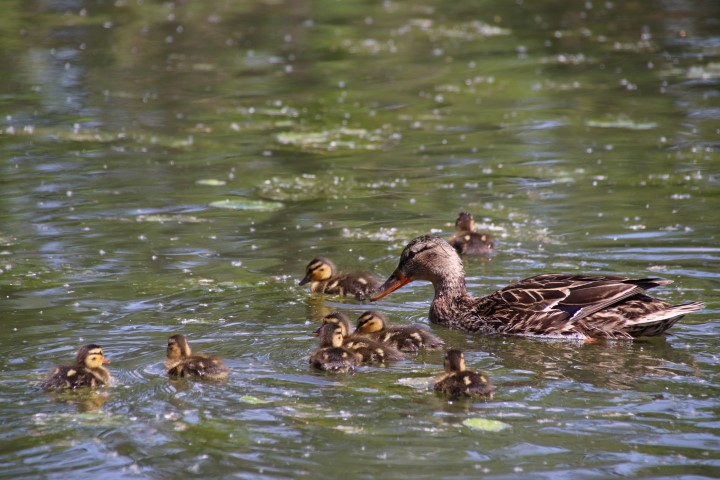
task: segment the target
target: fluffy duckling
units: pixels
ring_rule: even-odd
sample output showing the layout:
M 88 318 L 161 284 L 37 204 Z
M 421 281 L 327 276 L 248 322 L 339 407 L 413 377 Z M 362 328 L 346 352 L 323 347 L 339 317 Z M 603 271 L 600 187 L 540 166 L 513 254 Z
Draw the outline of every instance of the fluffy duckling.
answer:
M 374 340 L 393 346 L 399 350 L 405 352 L 417 352 L 420 348 L 431 349 L 438 349 L 444 347 L 444 341 L 437 336 L 425 329 L 418 326 L 387 326 L 387 322 L 383 314 L 377 311 L 372 310 L 364 312 L 358 319 L 355 333 L 365 335 Z
M 455 223 L 456 228 L 456 232 L 450 237 L 449 242 L 459 254 L 480 255 L 489 255 L 493 253 L 495 248 L 495 240 L 488 234 L 475 232 L 476 226 L 472 213 L 461 211 L 458 216 Z
M 464 356 L 463 352 L 457 349 L 449 349 L 446 353 L 444 359 L 444 365 L 445 373 L 436 379 L 434 386 L 434 391 L 447 395 L 453 400 L 462 397 L 483 396 L 491 399 L 494 388 L 486 376 L 466 369 Z
M 111 377 L 110 373 L 103 365 L 111 362 L 105 358 L 101 347 L 94 344 L 83 345 L 77 352 L 74 365 L 60 366 L 55 367 L 50 373 L 47 378 L 42 384 L 42 388 L 46 390 L 69 389 L 74 389 L 82 387 L 95 387 L 107 385 L 110 381 Z
M 330 324 L 338 325 L 342 329 L 343 339 L 343 346 L 360 356 L 360 363 L 384 363 L 388 361 L 396 361 L 404 359 L 404 355 L 393 346 L 376 341 L 366 336 L 357 334 L 350 333 L 351 329 L 351 324 L 349 318 L 344 314 L 340 312 L 335 312 L 328 315 L 323 318 L 323 325 Z M 319 334 L 321 327 L 314 333 Z
M 319 257 L 312 260 L 306 267 L 306 275 L 298 284 L 302 286 L 311 281 L 311 292 L 316 293 L 324 293 L 332 295 L 353 296 L 359 299 L 366 297 L 378 287 L 382 284 L 376 277 L 368 273 L 360 272 L 338 272 L 333 262 L 326 258 Z
M 180 334 L 171 336 L 168 340 L 167 349 L 167 359 L 165 364 L 168 375 L 173 378 L 186 377 L 192 377 L 213 380 L 222 380 L 227 377 L 229 370 L 224 364 L 221 358 L 202 354 L 192 354 L 192 351 L 185 337 Z
M 319 331 L 320 341 L 320 347 L 309 355 L 309 364 L 318 369 L 338 373 L 346 373 L 354 370 L 360 360 L 359 355 L 343 346 L 343 340 L 342 327 L 335 324 L 326 324 L 321 327 Z

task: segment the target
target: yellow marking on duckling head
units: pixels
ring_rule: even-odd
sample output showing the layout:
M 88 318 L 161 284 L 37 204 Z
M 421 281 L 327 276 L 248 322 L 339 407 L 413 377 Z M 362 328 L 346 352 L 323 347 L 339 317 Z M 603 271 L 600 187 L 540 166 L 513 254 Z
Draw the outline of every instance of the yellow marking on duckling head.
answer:
M 383 316 L 379 312 L 373 311 L 366 311 L 358 319 L 356 327 L 356 331 L 367 334 L 372 333 L 379 332 L 385 329 L 386 325 L 386 322 Z

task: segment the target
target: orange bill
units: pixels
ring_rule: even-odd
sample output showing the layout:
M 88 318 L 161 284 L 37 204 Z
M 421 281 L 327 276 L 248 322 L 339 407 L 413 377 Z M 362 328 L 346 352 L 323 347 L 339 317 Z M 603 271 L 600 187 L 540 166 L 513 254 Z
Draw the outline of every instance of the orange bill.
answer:
M 403 275 L 396 270 L 376 291 L 371 294 L 370 300 L 374 301 L 380 299 L 398 289 L 411 281 L 411 279 Z
M 102 362 L 102 364 L 107 364 L 111 363 L 111 359 L 107 358 L 104 358 Z

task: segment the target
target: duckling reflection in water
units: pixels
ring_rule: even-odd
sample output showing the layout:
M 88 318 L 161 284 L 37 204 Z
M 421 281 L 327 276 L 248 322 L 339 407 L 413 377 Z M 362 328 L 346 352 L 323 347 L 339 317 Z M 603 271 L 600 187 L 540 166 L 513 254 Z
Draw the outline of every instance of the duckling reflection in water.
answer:
M 392 346 L 403 352 L 417 352 L 421 349 L 428 349 L 432 350 L 442 348 L 445 344 L 442 339 L 425 329 L 418 326 L 387 326 L 387 322 L 384 315 L 377 311 L 372 310 L 364 312 L 358 319 L 356 327 L 355 334 L 364 335 L 381 343 Z
M 191 349 L 185 337 L 180 334 L 171 336 L 168 340 L 167 349 L 166 369 L 169 377 L 174 378 L 181 378 L 185 377 L 206 379 L 211 380 L 223 380 L 227 377 L 229 370 L 224 364 L 221 358 L 202 354 L 193 354 Z
M 363 272 L 338 272 L 332 261 L 323 257 L 319 257 L 312 260 L 306 267 L 306 275 L 298 284 L 302 286 L 311 281 L 311 292 L 345 296 L 354 296 L 358 299 L 362 299 L 369 295 L 381 284 L 380 280 L 371 274 Z
M 389 344 L 385 344 L 360 334 L 350 333 L 351 324 L 349 318 L 344 314 L 340 312 L 334 312 L 323 317 L 323 325 L 330 324 L 338 325 L 341 329 L 343 337 L 343 341 L 342 346 L 357 354 L 361 363 L 384 363 L 390 361 L 396 361 L 404 359 L 404 355 L 393 346 Z M 320 333 L 322 326 L 314 332 L 316 335 Z
M 488 234 L 476 232 L 476 227 L 473 215 L 468 212 L 461 211 L 458 216 L 455 223 L 456 230 L 448 241 L 459 254 L 478 255 L 491 255 L 495 250 L 495 240 Z
M 105 358 L 101 347 L 94 344 L 83 345 L 77 352 L 74 365 L 58 366 L 53 369 L 41 386 L 46 390 L 53 390 L 74 389 L 84 387 L 88 387 L 93 388 L 109 384 L 111 377 L 110 373 L 103 365 L 111 362 Z
M 494 388 L 487 377 L 483 375 L 466 369 L 464 356 L 463 352 L 457 349 L 450 349 L 445 353 L 444 362 L 445 373 L 440 376 L 435 380 L 434 387 L 435 391 L 448 396 L 452 399 L 457 399 L 461 397 L 472 397 L 479 396 L 491 399 Z
M 335 324 L 325 324 L 319 329 L 320 343 L 320 347 L 309 355 L 309 364 L 318 369 L 338 373 L 346 373 L 354 370 L 361 360 L 361 356 L 349 349 L 343 346 L 343 340 L 342 327 Z

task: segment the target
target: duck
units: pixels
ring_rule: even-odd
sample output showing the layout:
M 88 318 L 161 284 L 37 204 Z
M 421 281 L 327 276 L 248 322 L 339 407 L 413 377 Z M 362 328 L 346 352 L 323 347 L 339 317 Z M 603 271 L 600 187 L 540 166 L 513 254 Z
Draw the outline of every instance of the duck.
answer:
M 330 324 L 338 325 L 342 330 L 343 338 L 343 342 L 342 346 L 352 351 L 358 355 L 361 363 L 377 363 L 382 364 L 391 361 L 398 361 L 405 358 L 403 354 L 396 348 L 392 345 L 379 342 L 364 335 L 355 334 L 350 332 L 351 328 L 351 323 L 348 317 L 341 312 L 333 312 L 323 318 L 323 325 Z M 314 333 L 318 335 L 322 326 Z
M 472 255 L 491 255 L 495 249 L 495 239 L 488 234 L 476 232 L 476 227 L 474 218 L 471 212 L 460 211 L 455 223 L 456 230 L 448 241 L 459 254 Z
M 387 326 L 387 322 L 385 317 L 381 312 L 374 310 L 370 310 L 361 314 L 357 321 L 355 334 L 365 335 L 384 344 L 391 345 L 399 350 L 403 352 L 418 352 L 421 348 L 433 350 L 442 348 L 445 344 L 442 339 L 425 329 L 418 326 Z
M 345 373 L 352 372 L 360 362 L 360 355 L 343 346 L 343 341 L 342 326 L 334 324 L 326 324 L 321 327 L 319 331 L 320 341 L 320 347 L 309 355 L 309 364 L 317 369 L 337 373 Z
M 381 284 L 380 280 L 371 274 L 363 272 L 339 272 L 332 261 L 324 257 L 319 257 L 310 261 L 306 268 L 306 274 L 299 284 L 301 286 L 311 282 L 311 292 L 345 296 L 354 296 L 358 299 L 364 299 Z
M 93 388 L 108 385 L 111 379 L 110 372 L 102 365 L 110 363 L 110 359 L 108 359 L 104 356 L 102 347 L 95 344 L 88 344 L 83 346 L 76 352 L 75 363 L 71 365 L 57 366 L 51 371 L 41 386 L 46 390 L 54 390 L 75 389 L 83 387 L 88 387 Z
M 452 399 L 457 399 L 463 397 L 470 397 L 479 396 L 491 398 L 494 390 L 494 387 L 486 376 L 466 369 L 464 354 L 460 349 L 450 349 L 446 351 L 444 358 L 444 365 L 445 373 L 436 378 L 434 382 L 433 389 L 437 392 L 448 396 Z
M 223 360 L 216 356 L 211 356 L 203 354 L 193 354 L 190 346 L 185 337 L 181 334 L 177 334 L 169 337 L 167 345 L 167 357 L 165 365 L 168 376 L 172 378 L 197 378 L 211 380 L 223 380 L 228 377 L 229 370 L 224 364 Z
M 483 297 L 475 297 L 467 291 L 463 264 L 455 249 L 444 239 L 431 235 L 423 235 L 412 240 L 402 251 L 398 267 L 370 298 L 375 302 L 413 280 L 425 280 L 433 283 L 435 294 L 430 306 L 429 316 L 430 322 L 473 333 L 489 334 L 493 333 L 581 339 L 591 342 L 600 338 L 621 339 L 662 335 L 684 315 L 705 308 L 701 301 L 674 305 L 646 294 L 646 290 L 673 282 L 660 278 L 645 278 L 637 279 L 614 275 L 559 274 L 540 274 L 514 283 Z

